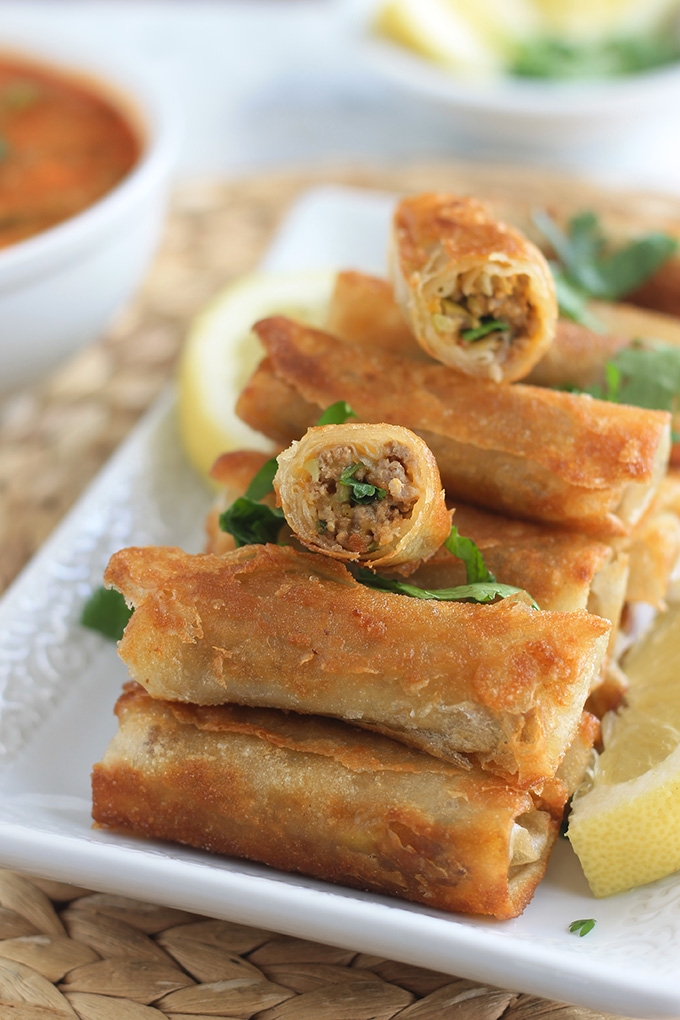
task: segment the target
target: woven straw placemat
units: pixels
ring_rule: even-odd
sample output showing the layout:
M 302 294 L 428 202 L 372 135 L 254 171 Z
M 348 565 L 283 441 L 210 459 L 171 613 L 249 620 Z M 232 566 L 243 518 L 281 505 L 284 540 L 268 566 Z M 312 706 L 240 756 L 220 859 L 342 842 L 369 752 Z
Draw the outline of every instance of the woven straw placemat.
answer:
M 264 1020 L 452 1020 L 600 1020 L 601 1014 L 481 985 L 423 969 L 227 922 L 57 883 L 0 871 L 0 1020 L 64 1020 L 65 1016 L 82 1020 L 206 1020 L 218 1017 Z
M 145 904 L 0 871 L 0 1020 L 40 1020 L 76 1016 L 86 1020 L 152 1020 L 159 1017 L 223 1017 L 273 1020 L 436 1020 L 522 1020 L 556 1016 L 586 1020 L 600 1014 L 495 989 L 393 962 Z M 100 342 L 93 344 L 41 383 L 0 399 L 0 592 L 8 585 L 170 378 L 187 325 L 198 309 L 227 282 L 257 265 L 278 223 L 296 197 L 312 185 L 332 182 L 397 191 L 439 189 L 547 205 L 608 207 L 611 217 L 635 208 L 649 225 L 680 224 L 680 201 L 645 195 L 612 195 L 538 172 L 447 164 L 376 170 L 339 170 L 283 174 L 230 183 L 192 183 L 176 191 L 162 246 L 138 298 Z

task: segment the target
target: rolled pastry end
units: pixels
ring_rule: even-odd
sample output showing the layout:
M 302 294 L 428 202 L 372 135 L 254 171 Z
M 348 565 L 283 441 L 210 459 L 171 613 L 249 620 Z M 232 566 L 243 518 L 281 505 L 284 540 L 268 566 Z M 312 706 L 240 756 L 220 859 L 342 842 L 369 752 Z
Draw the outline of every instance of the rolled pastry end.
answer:
M 488 207 L 476 200 L 445 195 L 427 194 L 403 200 L 397 208 L 394 220 L 393 271 L 395 294 L 420 346 L 434 358 L 466 374 L 501 381 L 512 381 L 525 377 L 543 355 L 553 340 L 557 321 L 557 306 L 552 275 L 543 254 L 517 231 L 496 220 Z
M 352 424 L 310 428 L 301 440 L 279 455 L 274 487 L 287 520 L 301 542 L 310 549 L 344 561 L 354 561 L 382 567 L 416 564 L 434 553 L 448 537 L 451 525 L 451 512 L 447 509 L 436 460 L 424 441 L 406 428 L 384 424 Z
M 287 872 L 297 872 L 343 885 L 425 904 L 429 908 L 511 918 L 523 911 L 542 876 L 559 826 L 551 811 L 543 809 L 532 796 L 478 770 L 464 770 L 335 720 L 227 705 L 206 709 L 154 700 L 134 685 L 129 685 L 116 708 L 120 726 L 102 761 L 93 768 L 93 817 L 98 825 L 260 862 Z

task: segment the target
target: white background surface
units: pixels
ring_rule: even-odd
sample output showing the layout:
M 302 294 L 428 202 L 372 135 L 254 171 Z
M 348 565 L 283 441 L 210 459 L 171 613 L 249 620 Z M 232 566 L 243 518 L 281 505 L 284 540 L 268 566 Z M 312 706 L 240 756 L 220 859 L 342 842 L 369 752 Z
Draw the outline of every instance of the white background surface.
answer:
M 357 8 L 369 0 L 0 0 L 0 37 L 16 30 L 41 35 L 58 32 L 89 46 L 120 50 L 131 60 L 141 62 L 175 98 L 184 115 L 185 131 L 178 172 L 182 176 L 237 175 L 261 169 L 341 162 L 390 162 L 440 156 L 528 161 L 622 183 L 649 186 L 680 193 L 680 115 L 670 100 L 661 123 L 649 124 L 627 135 L 619 144 L 541 156 L 475 147 L 455 131 L 446 112 L 415 96 L 406 95 L 379 77 L 364 61 L 353 30 Z

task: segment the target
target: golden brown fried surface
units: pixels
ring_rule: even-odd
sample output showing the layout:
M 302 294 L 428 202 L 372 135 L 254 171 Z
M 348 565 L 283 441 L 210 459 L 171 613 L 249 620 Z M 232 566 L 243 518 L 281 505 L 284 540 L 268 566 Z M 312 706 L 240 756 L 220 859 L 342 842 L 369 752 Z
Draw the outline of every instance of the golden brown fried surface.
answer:
M 667 465 L 670 442 L 670 416 L 665 412 L 648 411 L 527 385 L 499 386 L 485 380 L 467 378 L 444 366 L 421 364 L 341 342 L 329 335 L 280 316 L 259 322 L 255 329 L 268 350 L 272 371 L 308 404 L 325 407 L 340 399 L 348 401 L 361 421 L 399 423 L 421 435 L 435 455 L 448 496 L 516 517 L 545 521 L 593 534 L 625 534 L 643 513 Z M 271 401 L 255 427 L 266 426 L 265 417 L 278 419 L 278 408 Z
M 325 330 L 343 340 L 379 349 L 426 362 L 431 360 L 418 344 L 395 299 L 391 284 L 386 280 L 355 271 L 344 271 L 337 274 L 335 285 L 329 304 L 325 326 Z
M 419 344 L 428 354 L 463 373 L 500 382 L 521 379 L 541 357 L 553 338 L 558 314 L 552 275 L 543 254 L 516 230 L 497 220 L 489 206 L 474 199 L 442 194 L 423 194 L 401 200 L 394 214 L 392 271 L 395 295 Z M 478 329 L 492 320 L 504 327 L 472 339 L 465 332 Z
M 287 447 L 294 439 L 298 439 L 318 421 L 321 409 L 318 404 L 305 400 L 292 385 L 276 375 L 269 360 L 264 358 L 240 394 L 235 406 L 236 412 L 243 421 L 253 423 L 252 427 L 264 433 L 281 447 Z
M 625 600 L 628 574 L 628 554 L 589 537 L 550 526 L 512 519 L 459 503 L 455 509 L 455 522 L 459 533 L 472 539 L 481 550 L 486 564 L 499 582 L 521 588 L 529 592 L 542 609 L 563 612 L 585 609 L 611 621 L 610 652 L 615 641 L 622 607 Z M 211 510 L 206 523 L 208 535 L 207 552 L 220 553 L 234 548 L 232 537 L 219 530 L 218 517 L 224 506 L 243 494 L 265 455 L 247 451 L 235 451 L 222 456 L 213 472 L 225 487 L 225 493 Z M 431 558 L 409 575 L 411 583 L 427 589 L 451 587 L 467 583 L 464 563 L 442 547 Z M 253 473 L 242 470 L 250 461 Z
M 671 581 L 677 579 L 680 556 L 680 471 L 669 471 L 662 481 L 649 508 L 632 533 L 629 552 L 631 567 L 626 596 L 628 602 L 646 602 L 658 609 L 664 609 Z
M 630 338 L 620 335 L 602 334 L 577 323 L 560 319 L 553 341 L 541 359 L 533 368 L 526 378 L 526 382 L 540 386 L 563 388 L 568 386 L 584 389 L 604 382 L 604 364 L 621 349 L 630 344 Z
M 272 545 L 245 547 L 225 556 L 193 556 L 172 548 L 130 548 L 113 555 L 104 582 L 120 591 L 136 607 L 118 649 L 132 676 L 155 697 L 201 704 L 232 702 L 340 717 L 381 732 L 442 757 L 460 762 L 462 755 L 523 785 L 539 784 L 556 770 L 576 730 L 581 711 L 606 649 L 610 624 L 590 613 L 541 613 L 513 597 L 491 605 L 423 601 L 359 585 L 343 565 L 325 557 Z
M 120 727 L 101 762 L 93 770 L 93 816 L 98 824 L 258 861 L 286 871 L 297 871 L 333 882 L 408 899 L 439 909 L 511 917 L 522 912 L 543 874 L 559 822 L 553 817 L 554 803 L 541 810 L 531 795 L 477 770 L 465 770 L 337 721 L 230 705 L 205 708 L 154 701 L 138 687 L 130 684 L 116 706 Z
M 628 576 L 628 554 L 587 536 L 543 525 L 514 520 L 461 504 L 456 507 L 454 522 L 460 534 L 471 538 L 482 552 L 485 564 L 499 582 L 522 588 L 530 593 L 542 609 L 566 612 L 583 609 L 609 620 L 612 626 L 609 642 L 609 654 L 613 652 L 621 611 L 625 600 Z M 442 547 L 432 558 L 418 568 L 409 578 L 410 583 L 429 589 L 450 587 L 465 583 L 464 564 Z

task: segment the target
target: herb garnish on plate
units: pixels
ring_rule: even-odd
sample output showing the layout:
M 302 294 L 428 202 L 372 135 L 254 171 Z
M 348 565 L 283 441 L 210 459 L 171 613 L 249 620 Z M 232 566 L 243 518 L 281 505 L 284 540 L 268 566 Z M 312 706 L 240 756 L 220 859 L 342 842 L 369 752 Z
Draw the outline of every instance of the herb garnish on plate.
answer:
M 551 265 L 555 279 L 561 315 L 593 328 L 586 304 L 589 297 L 609 301 L 618 301 L 638 288 L 664 264 L 677 250 L 678 242 L 668 235 L 657 231 L 615 248 L 608 242 L 596 213 L 588 211 L 580 213 L 569 220 L 566 231 L 559 226 L 546 210 L 538 209 L 532 214 L 533 222 L 552 247 L 558 262 Z

